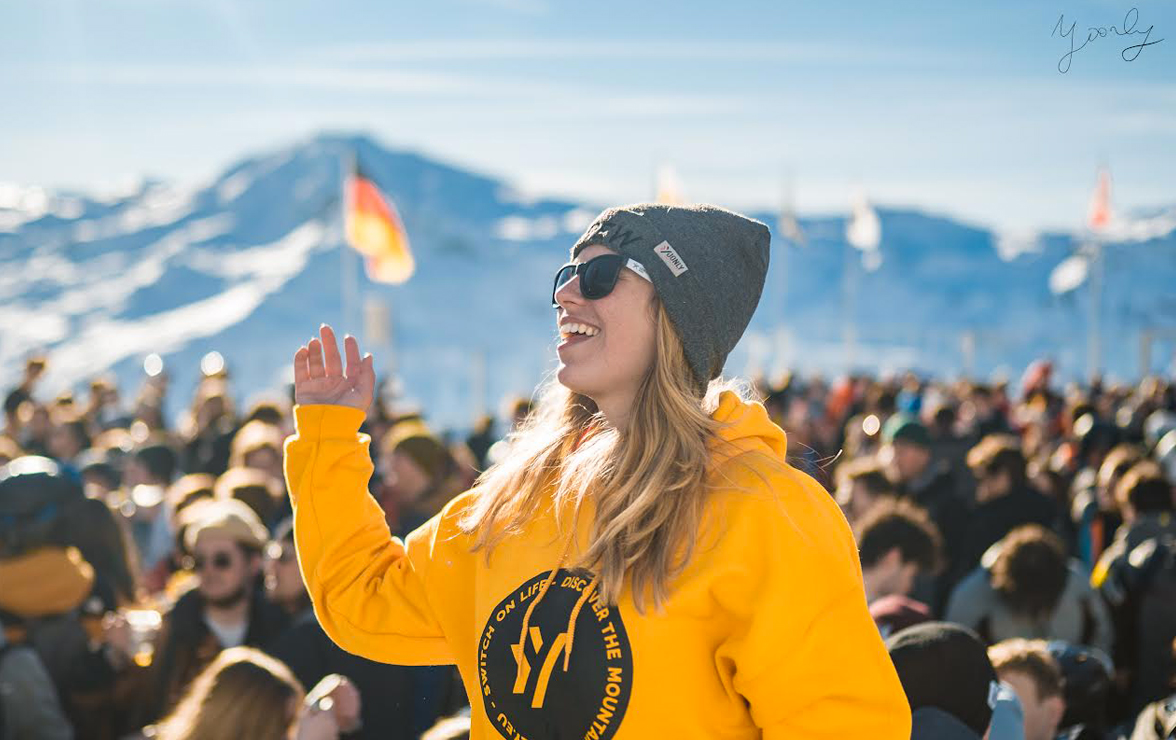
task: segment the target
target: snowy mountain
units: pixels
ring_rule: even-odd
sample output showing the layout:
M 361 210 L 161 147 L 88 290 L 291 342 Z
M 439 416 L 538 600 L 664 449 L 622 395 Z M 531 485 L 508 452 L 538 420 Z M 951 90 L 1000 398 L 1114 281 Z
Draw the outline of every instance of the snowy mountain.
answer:
M 215 349 L 224 355 L 239 395 L 282 390 L 293 350 L 327 320 L 341 331 L 363 334 L 363 315 L 390 307 L 393 351 L 373 336 L 368 343 L 384 372 L 394 366 L 404 392 L 442 426 L 465 426 L 480 398 L 493 405 L 505 393 L 528 393 L 554 364 L 554 323 L 549 301 L 551 278 L 576 237 L 599 210 L 599 205 L 521 198 L 504 182 L 382 146 L 365 136 L 325 135 L 237 163 L 207 187 L 188 190 L 153 181 L 111 196 L 48 192 L 34 187 L 0 187 L 0 384 L 11 387 L 28 352 L 45 349 L 51 354 L 45 392 L 79 385 L 98 372 L 112 372 L 125 390 L 137 387 L 145 354 L 160 353 L 173 380 L 172 412 L 185 403 L 204 353 Z M 1038 250 L 1005 261 L 996 253 L 997 236 L 986 230 L 914 211 L 881 209 L 883 265 L 868 273 L 844 238 L 845 216 L 800 219 L 809 243 L 799 248 L 775 239 L 767 287 L 749 333 L 728 362 L 728 371 L 835 370 L 842 367 L 849 305 L 856 335 L 855 365 L 882 371 L 910 367 L 935 372 L 1016 370 L 1037 356 L 1053 356 L 1066 374 L 1082 373 L 1085 358 L 1086 290 L 1054 299 L 1047 290 L 1049 272 L 1074 249 L 1076 236 L 1041 234 Z M 1138 376 L 1139 337 L 1148 327 L 1176 327 L 1176 209 L 1139 215 L 1107 250 L 1103 315 L 1105 365 L 1120 377 Z M 340 247 L 339 195 L 343 163 L 353 154 L 397 205 L 413 244 L 418 273 L 402 287 L 370 284 L 354 254 Z M 1156 345 L 1152 370 L 1171 360 L 1175 339 L 1170 334 Z M 363 299 L 344 306 L 342 286 L 356 279 Z M 773 214 L 752 214 L 774 226 Z

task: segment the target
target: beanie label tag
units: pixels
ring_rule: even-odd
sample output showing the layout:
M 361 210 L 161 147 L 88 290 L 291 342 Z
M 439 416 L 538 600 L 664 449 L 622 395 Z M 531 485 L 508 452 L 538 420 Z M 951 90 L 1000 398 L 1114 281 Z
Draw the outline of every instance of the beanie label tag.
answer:
M 990 680 L 987 701 L 987 703 L 990 709 L 994 709 L 1000 696 L 1001 691 L 1000 684 Z
M 679 276 L 688 269 L 686 265 L 680 256 L 667 241 L 663 241 L 654 247 L 654 251 L 667 266 L 675 277 Z

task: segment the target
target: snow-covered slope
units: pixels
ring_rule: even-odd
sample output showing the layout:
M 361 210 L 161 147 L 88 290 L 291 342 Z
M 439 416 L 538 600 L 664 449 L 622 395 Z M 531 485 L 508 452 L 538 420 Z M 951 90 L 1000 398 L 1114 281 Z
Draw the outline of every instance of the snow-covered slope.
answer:
M 237 163 L 207 187 L 187 191 L 154 181 L 117 196 L 99 197 L 8 186 L 0 189 L 0 384 L 11 386 L 27 353 L 48 348 L 52 364 L 46 391 L 77 385 L 100 371 L 112 371 L 126 388 L 135 388 L 145 354 L 160 352 L 173 379 L 173 404 L 182 404 L 196 381 L 200 356 L 214 348 L 225 356 L 237 390 L 245 395 L 283 387 L 290 355 L 325 320 L 343 331 L 362 333 L 362 304 L 375 299 L 391 307 L 395 357 L 389 347 L 373 346 L 378 368 L 395 367 L 404 391 L 443 426 L 465 426 L 472 415 L 479 376 L 491 403 L 507 392 L 528 393 L 553 365 L 553 318 L 549 303 L 551 277 L 574 240 L 599 209 L 597 205 L 521 198 L 504 182 L 387 148 L 364 136 L 325 135 Z M 1016 368 L 1036 356 L 1053 355 L 1068 373 L 1083 370 L 1085 353 L 1085 292 L 1053 299 L 1046 288 L 1049 271 L 1075 246 L 1069 234 L 1042 235 L 1040 251 L 1002 261 L 989 231 L 913 211 L 881 209 L 883 265 L 877 272 L 864 272 L 845 243 L 843 217 L 801 219 L 810 241 L 803 249 L 776 241 L 767 288 L 749 334 L 727 363 L 730 372 L 779 369 L 784 361 L 800 370 L 837 369 L 844 356 L 846 266 L 854 264 L 856 365 L 878 369 L 912 367 L 939 372 L 959 370 L 967 357 L 961 349 L 964 332 L 974 335 L 973 369 L 983 374 L 1002 366 Z M 1123 377 L 1138 374 L 1138 336 L 1146 326 L 1176 326 L 1176 246 L 1174 210 L 1147 214 L 1151 230 L 1122 234 L 1125 241 L 1108 248 L 1103 324 L 1107 367 Z M 394 287 L 368 283 L 353 254 L 339 248 L 339 193 L 343 163 L 353 154 L 397 204 L 411 238 L 419 269 L 410 282 Z M 345 316 L 341 293 L 352 272 L 358 272 L 361 297 Z M 772 214 L 754 214 L 772 225 Z

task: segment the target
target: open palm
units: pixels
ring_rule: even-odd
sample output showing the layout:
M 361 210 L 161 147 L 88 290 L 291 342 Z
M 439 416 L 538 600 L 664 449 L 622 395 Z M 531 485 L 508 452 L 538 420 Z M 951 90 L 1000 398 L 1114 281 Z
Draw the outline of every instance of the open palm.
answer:
M 298 349 L 294 357 L 294 377 L 295 403 L 300 404 L 327 404 L 347 406 L 367 412 L 373 398 L 375 378 L 371 354 L 361 357 L 357 340 L 349 335 L 345 337 L 346 371 L 344 370 L 333 329 L 324 323 L 320 328 L 320 339 L 313 339 L 307 344 Z

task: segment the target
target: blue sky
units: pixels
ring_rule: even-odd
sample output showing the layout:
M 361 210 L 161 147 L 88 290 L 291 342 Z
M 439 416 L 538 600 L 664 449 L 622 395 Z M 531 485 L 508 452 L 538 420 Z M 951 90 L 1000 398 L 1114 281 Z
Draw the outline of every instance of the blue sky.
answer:
M 6 0 L 0 4 L 0 181 L 86 188 L 107 187 L 141 174 L 198 184 L 246 154 L 284 145 L 323 129 L 369 131 L 389 146 L 407 148 L 505 179 L 529 193 L 572 196 L 603 204 L 648 199 L 656 165 L 673 164 L 687 198 L 745 209 L 776 207 L 789 181 L 801 214 L 845 212 L 854 186 L 882 205 L 921 207 L 1001 230 L 1078 227 L 1102 161 L 1112 168 L 1116 209 L 1176 203 L 1176 1 L 1049 0 L 1035 3 L 789 3 L 783 2 L 571 3 L 554 0 L 432 0 L 428 3 L 282 0 Z M 1129 10 L 1136 7 L 1135 36 L 1097 38 L 1072 56 L 1068 73 L 1057 68 L 1070 40 L 1052 33 L 1061 16 L 1083 43 L 1090 26 L 1122 26 Z M 1121 50 L 1142 41 L 1149 25 L 1152 44 L 1126 63 Z

